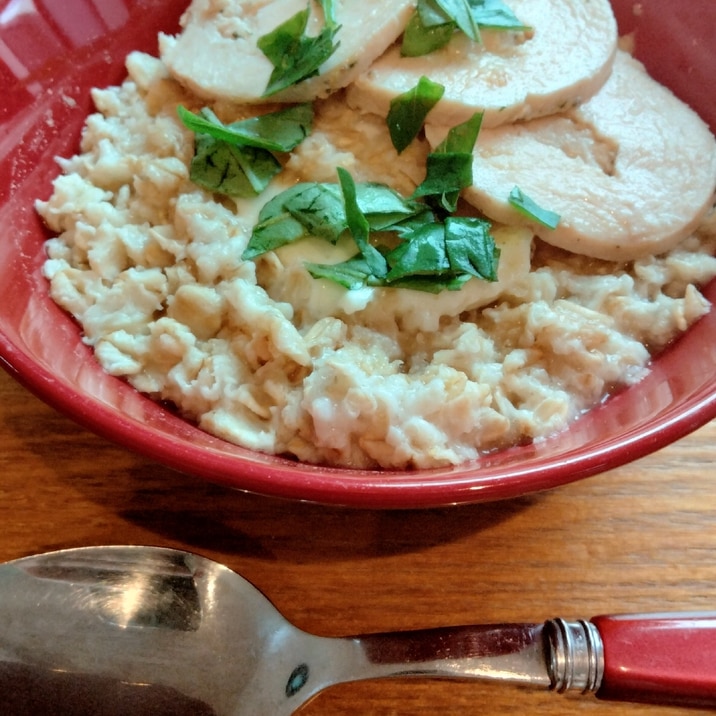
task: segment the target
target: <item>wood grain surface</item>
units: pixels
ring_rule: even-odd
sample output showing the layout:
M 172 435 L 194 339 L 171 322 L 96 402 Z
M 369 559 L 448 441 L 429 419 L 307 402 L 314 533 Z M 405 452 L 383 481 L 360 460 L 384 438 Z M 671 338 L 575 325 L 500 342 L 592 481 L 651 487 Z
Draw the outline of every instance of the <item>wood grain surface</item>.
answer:
M 716 424 L 711 424 L 664 450 L 619 469 L 550 492 L 492 504 L 404 512 L 358 511 L 287 502 L 231 491 L 164 468 L 97 437 L 50 409 L 0 370 L 0 561 L 9 560 L 41 551 L 96 544 L 143 543 L 188 549 L 225 563 L 261 588 L 287 617 L 301 628 L 324 636 L 491 621 L 537 621 L 556 616 L 575 618 L 610 612 L 716 609 L 716 495 L 713 465 Z M 569 696 L 467 682 L 404 679 L 357 683 L 328 689 L 305 707 L 301 714 L 394 716 L 424 714 L 643 716 L 693 715 L 700 710 L 600 702 L 590 696 Z

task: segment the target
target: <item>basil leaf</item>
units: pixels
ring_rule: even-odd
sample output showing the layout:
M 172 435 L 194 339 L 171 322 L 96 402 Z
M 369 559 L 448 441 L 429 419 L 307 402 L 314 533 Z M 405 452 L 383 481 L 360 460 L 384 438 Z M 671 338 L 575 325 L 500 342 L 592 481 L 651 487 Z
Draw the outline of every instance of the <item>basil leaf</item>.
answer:
M 370 226 L 357 201 L 357 194 L 355 182 L 349 172 L 342 168 L 338 168 L 337 170 L 344 202 L 347 224 L 355 242 L 374 276 L 383 277 L 387 272 L 387 265 L 384 257 L 376 248 L 369 243 Z
M 392 99 L 387 117 L 387 123 L 393 145 L 399 154 L 406 149 L 419 133 L 429 112 L 443 96 L 445 89 L 443 85 L 432 81 L 427 77 L 421 76 L 416 86 Z
M 389 227 L 391 231 L 401 238 L 409 235 L 422 225 L 434 222 L 438 220 L 433 211 L 426 205 L 422 203 L 423 209 L 421 212 L 395 223 Z
M 472 153 L 480 131 L 483 118 L 483 112 L 474 113 L 471 118 L 462 123 L 451 128 L 446 137 L 435 149 L 436 152 L 457 153 Z
M 472 277 L 495 281 L 499 255 L 487 220 L 468 217 L 447 217 L 443 222 L 422 202 L 404 198 L 385 185 L 374 183 L 357 183 L 346 169 L 338 168 L 338 184 L 309 182 L 293 186 L 271 199 L 262 209 L 243 258 L 248 259 L 310 235 L 335 243 L 346 229 L 350 230 L 359 252 L 346 261 L 335 264 L 304 263 L 312 277 L 331 280 L 350 290 L 366 286 L 405 288 L 436 293 L 445 290 L 458 290 Z M 397 245 L 392 250 L 372 245 L 370 239 L 373 230 L 393 232 Z M 475 135 L 462 128 L 444 146 L 466 146 L 465 141 Z M 435 156 L 446 158 L 469 155 L 443 152 Z
M 445 222 L 445 234 L 446 250 L 452 271 L 457 274 L 468 274 L 489 281 L 497 281 L 497 268 L 500 250 L 495 246 L 494 239 L 490 232 L 491 223 L 483 219 L 471 217 L 448 217 Z
M 249 260 L 257 257 L 267 252 L 272 251 L 306 237 L 307 235 L 303 226 L 287 213 L 283 213 L 273 218 L 255 226 L 246 248 L 240 257 L 244 260 Z
M 426 22 L 418 4 L 418 8 L 409 19 L 403 34 L 401 46 L 401 55 L 405 57 L 415 57 L 427 55 L 447 45 L 452 37 L 457 27 L 455 23 L 450 21 L 439 23 Z
M 390 269 L 386 277 L 388 283 L 407 276 L 424 275 L 440 275 L 450 271 L 450 262 L 446 251 L 445 228 L 443 224 L 434 222 L 418 228 L 402 243 L 388 254 L 387 259 Z
M 355 290 L 376 282 L 368 263 L 362 255 L 359 254 L 345 261 L 335 264 L 320 264 L 306 261 L 304 265 L 313 278 L 321 278 L 330 280 L 343 286 L 349 290 Z
M 181 106 L 177 108 L 180 119 L 186 127 L 198 134 L 205 134 L 217 139 L 232 143 L 256 147 L 278 152 L 289 152 L 302 142 L 310 132 L 314 114 L 312 104 L 304 103 L 269 113 L 224 125 L 209 108 L 203 108 L 198 116 Z
M 420 19 L 424 26 L 428 28 L 432 27 L 436 27 L 447 24 L 451 24 L 456 28 L 456 24 L 451 15 L 445 12 L 437 0 L 418 0 L 416 11 L 420 14 Z
M 481 42 L 480 28 L 507 31 L 527 31 L 532 29 L 520 21 L 508 7 L 500 0 L 418 0 L 417 9 L 409 20 L 404 33 L 400 52 L 404 56 L 421 56 L 437 50 L 447 45 L 455 31 L 459 29 L 474 42 Z
M 476 24 L 480 27 L 498 30 L 528 31 L 532 28 L 522 23 L 507 6 L 500 0 L 468 0 L 472 10 L 472 14 Z
M 319 3 L 322 9 L 325 23 L 328 28 L 332 28 L 337 27 L 337 22 L 335 12 L 335 5 L 334 0 L 319 0 Z
M 195 146 L 195 153 L 190 166 L 190 180 L 208 190 L 232 196 L 247 198 L 256 196 L 264 190 L 272 178 L 282 170 L 281 165 L 269 151 L 254 147 L 233 145 L 206 135 L 197 135 Z
M 357 184 L 357 201 L 369 224 L 372 231 L 379 231 L 394 230 L 404 222 L 423 214 L 425 210 L 424 204 L 403 197 L 387 185 L 371 182 L 365 182 Z
M 226 125 L 221 122 L 211 109 L 205 108 L 197 115 L 180 106 L 176 109 L 180 118 L 185 126 L 196 133 L 194 156 L 190 168 L 190 179 L 198 185 L 215 192 L 246 198 L 255 196 L 263 191 L 273 177 L 281 171 L 281 165 L 271 151 L 287 152 L 299 144 L 310 131 L 314 111 L 309 103 Z
M 490 281 L 496 281 L 499 254 L 490 231 L 490 223 L 486 220 L 469 217 L 449 217 L 444 223 L 434 222 L 421 226 L 401 244 L 386 256 L 390 269 L 385 281 L 393 286 L 395 281 L 411 277 L 434 277 L 444 283 L 445 279 L 459 279 L 460 285 L 471 276 Z
M 250 259 L 310 235 L 317 235 L 334 244 L 347 227 L 345 209 L 339 186 L 333 183 L 306 182 L 295 185 L 275 196 L 264 205 L 259 214 L 257 223 L 242 258 Z M 357 184 L 356 191 L 358 205 L 373 231 L 406 230 L 410 228 L 406 222 L 425 213 L 425 206 L 421 203 L 405 199 L 387 185 L 368 182 Z
M 480 34 L 477 23 L 473 14 L 470 0 L 433 0 L 448 18 L 452 19 L 460 30 L 472 40 L 475 42 L 480 42 Z
M 308 236 L 308 233 L 302 223 L 295 218 L 283 207 L 292 197 L 303 192 L 307 184 L 297 184 L 272 198 L 262 207 L 246 248 L 242 254 L 242 259 L 248 260 Z
M 310 12 L 310 8 L 300 11 L 270 32 L 258 39 L 257 46 L 272 63 L 274 68 L 263 96 L 267 97 L 272 95 L 317 74 L 320 66 L 330 58 L 339 44 L 334 43 L 334 38 L 340 27 L 333 24 L 327 24 L 316 37 L 309 37 L 305 33 Z
M 305 183 L 302 191 L 294 193 L 283 204 L 283 208 L 304 227 L 306 234 L 318 237 L 335 244 L 347 227 L 342 199 L 336 184 Z
M 473 149 L 479 133 L 482 121 L 482 113 L 476 113 L 467 121 L 450 129 L 446 137 L 426 159 L 426 176 L 422 183 L 415 189 L 414 197 L 431 197 L 431 203 L 443 211 L 451 213 L 456 210 L 460 191 L 472 184 Z
M 523 192 L 516 185 L 510 193 L 508 201 L 512 206 L 529 219 L 541 224 L 550 229 L 555 229 L 560 221 L 561 216 L 557 213 L 543 208 Z
M 435 152 L 428 155 L 426 165 L 426 177 L 416 189 L 413 195 L 415 197 L 427 197 L 435 207 L 449 213 L 456 210 L 459 192 L 472 184 L 472 165 L 473 159 L 471 154 L 460 153 Z

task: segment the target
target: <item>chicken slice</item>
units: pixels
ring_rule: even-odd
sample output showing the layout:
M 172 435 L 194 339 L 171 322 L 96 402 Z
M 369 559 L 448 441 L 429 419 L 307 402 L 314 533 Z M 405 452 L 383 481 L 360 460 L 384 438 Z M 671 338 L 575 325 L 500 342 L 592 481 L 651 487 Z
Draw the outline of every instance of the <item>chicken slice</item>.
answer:
M 670 250 L 695 230 L 712 206 L 716 181 L 716 141 L 705 123 L 671 92 L 648 76 L 642 65 L 626 53 L 619 52 L 611 78 L 593 99 L 566 114 L 483 131 L 478 138 L 473 167 L 473 186 L 465 191 L 465 199 L 492 219 L 507 223 L 526 221 L 507 201 L 515 185 L 542 207 L 562 215 L 555 230 L 536 225 L 531 228 L 547 243 L 579 254 L 607 260 L 629 260 Z M 447 129 L 428 128 L 430 143 L 438 142 Z
M 483 31 L 481 45 L 458 33 L 445 48 L 422 57 L 401 57 L 400 46 L 394 46 L 354 82 L 348 94 L 348 102 L 356 108 L 386 116 L 391 99 L 415 86 L 422 75 L 445 86 L 445 95 L 429 115 L 432 122 L 452 126 L 466 120 L 477 111 L 485 111 L 483 126 L 487 127 L 555 113 L 584 101 L 593 95 L 605 82 L 610 72 L 618 41 L 616 24 L 609 0 L 507 0 L 507 4 L 520 21 L 533 29 L 529 32 Z
M 174 77 L 198 95 L 211 100 L 224 100 L 240 103 L 254 103 L 266 101 L 263 95 L 274 67 L 257 46 L 258 39 L 307 6 L 307 0 L 194 0 L 181 18 L 182 31 L 176 36 L 159 35 L 160 56 Z M 400 34 L 415 5 L 415 0 L 343 0 L 336 3 L 336 21 L 341 26 L 336 37 L 338 48 L 320 69 L 320 73 L 270 97 L 273 102 L 302 102 L 325 96 L 351 82 L 391 45 Z M 317 3 L 313 2 L 307 34 L 316 35 L 323 26 L 324 20 Z

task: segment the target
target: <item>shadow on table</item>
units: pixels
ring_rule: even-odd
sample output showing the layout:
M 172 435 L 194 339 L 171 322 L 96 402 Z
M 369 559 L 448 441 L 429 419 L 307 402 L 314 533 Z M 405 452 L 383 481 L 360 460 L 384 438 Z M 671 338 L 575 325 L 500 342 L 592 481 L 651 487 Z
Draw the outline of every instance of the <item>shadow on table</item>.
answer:
M 299 563 L 344 558 L 350 556 L 376 556 L 416 551 L 487 529 L 510 518 L 533 503 L 538 497 L 526 497 L 496 503 L 416 510 L 361 510 L 294 502 L 231 491 L 215 485 L 198 484 L 196 480 L 159 468 L 163 475 L 161 488 L 154 490 L 144 485 L 144 468 L 126 478 L 135 484 L 135 491 L 122 513 L 125 518 L 155 531 L 164 537 L 182 540 L 202 548 Z M 169 497 L 166 486 L 174 493 Z
M 47 407 L 45 429 L 40 435 L 34 425 L 18 420 L 13 427 L 18 437 L 41 463 L 45 482 L 48 476 L 60 484 L 62 493 L 69 500 L 76 493 L 114 513 L 131 527 L 124 533 L 118 533 L 108 524 L 107 531 L 115 541 L 136 537 L 135 532 L 156 534 L 155 543 L 175 546 L 180 543 L 189 549 L 287 562 L 295 564 L 417 552 L 427 547 L 451 542 L 493 527 L 513 517 L 539 500 L 539 496 L 529 496 L 491 503 L 412 510 L 362 510 L 297 502 L 243 493 L 174 471 L 128 451 L 81 429 L 71 421 Z M 47 545 L 47 549 L 80 545 L 83 530 L 78 526 L 78 544 Z M 69 450 L 74 453 L 76 459 L 65 459 Z

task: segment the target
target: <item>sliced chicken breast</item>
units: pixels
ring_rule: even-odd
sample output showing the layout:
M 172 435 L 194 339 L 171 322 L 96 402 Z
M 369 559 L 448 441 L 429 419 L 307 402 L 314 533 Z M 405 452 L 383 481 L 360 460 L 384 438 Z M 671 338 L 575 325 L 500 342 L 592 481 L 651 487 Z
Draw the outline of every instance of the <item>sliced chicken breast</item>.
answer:
M 650 78 L 640 63 L 624 52 L 618 54 L 611 78 L 597 95 L 579 108 L 562 115 L 483 131 L 478 138 L 473 169 L 474 186 L 465 191 L 465 198 L 492 219 L 512 224 L 526 221 L 507 201 L 515 185 L 542 207 L 562 215 L 556 230 L 534 225 L 534 232 L 548 243 L 579 254 L 607 260 L 629 260 L 670 250 L 695 230 L 712 206 L 716 181 L 716 141 L 705 123 L 670 91 Z M 447 129 L 428 128 L 429 142 L 439 142 Z
M 200 96 L 212 100 L 225 100 L 241 103 L 255 103 L 265 101 L 263 95 L 274 67 L 257 46 L 258 39 L 307 6 L 307 0 L 193 0 L 181 19 L 182 30 L 177 36 L 159 35 L 160 56 L 176 79 Z M 325 96 L 351 82 L 391 45 L 401 33 L 415 5 L 415 0 L 343 0 L 336 3 L 336 21 L 341 27 L 337 34 L 338 48 L 321 68 L 318 76 L 309 78 L 271 97 L 272 102 L 302 102 Z M 311 16 L 307 33 L 315 36 L 323 26 L 324 20 L 317 3 L 311 3 Z
M 592 96 L 605 82 L 610 72 L 618 40 L 616 23 L 609 0 L 508 0 L 507 4 L 520 21 L 533 29 L 526 33 L 483 31 L 481 45 L 458 33 L 445 48 L 422 57 L 402 57 L 399 46 L 394 46 L 351 86 L 348 97 L 351 105 L 364 111 L 387 115 L 391 99 L 415 86 L 422 75 L 444 85 L 446 90 L 442 99 L 431 112 L 430 121 L 447 125 L 459 124 L 478 111 L 485 112 L 483 126 L 487 127 L 551 114 L 580 103 Z

